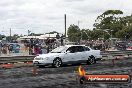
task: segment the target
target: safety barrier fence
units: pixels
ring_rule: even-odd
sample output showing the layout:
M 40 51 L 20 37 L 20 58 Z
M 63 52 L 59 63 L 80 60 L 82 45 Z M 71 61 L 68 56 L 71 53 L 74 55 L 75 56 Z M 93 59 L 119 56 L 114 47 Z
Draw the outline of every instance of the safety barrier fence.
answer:
M 0 58 L 0 64 L 6 64 L 4 63 L 8 64 L 6 63 L 12 63 L 25 62 L 32 62 L 32 61 L 35 56 L 33 55 L 29 55 L 27 56 L 9 56 L 5 57 L 7 56 L 1 57 Z
M 101 54 L 103 57 L 103 59 L 112 59 L 124 57 L 130 57 L 128 56 L 132 55 L 132 50 L 130 50 L 118 51 L 114 50 L 116 51 L 102 51 Z

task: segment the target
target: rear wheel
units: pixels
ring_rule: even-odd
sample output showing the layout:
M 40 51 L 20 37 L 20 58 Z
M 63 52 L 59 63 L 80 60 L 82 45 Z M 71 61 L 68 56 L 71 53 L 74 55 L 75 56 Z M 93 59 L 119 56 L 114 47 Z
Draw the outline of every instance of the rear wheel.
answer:
M 59 58 L 57 58 L 53 60 L 53 67 L 56 67 L 57 68 L 61 66 L 62 64 L 62 60 Z
M 95 57 L 93 56 L 89 56 L 87 63 L 90 64 L 95 64 L 96 62 Z

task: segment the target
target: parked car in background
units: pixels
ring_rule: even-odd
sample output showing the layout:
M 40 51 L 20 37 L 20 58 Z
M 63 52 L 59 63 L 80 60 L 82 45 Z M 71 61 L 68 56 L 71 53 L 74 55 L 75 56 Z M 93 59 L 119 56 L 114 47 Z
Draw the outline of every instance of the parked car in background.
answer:
M 116 41 L 116 46 L 115 46 L 117 50 L 126 50 L 127 46 L 127 43 L 124 41 L 118 41 L 117 43 Z
M 128 43 L 128 47 L 126 48 L 131 49 L 132 49 L 132 42 L 130 43 Z
M 66 46 L 61 46 L 56 48 L 49 53 L 47 54 L 42 54 L 38 56 L 35 57 L 33 61 L 33 65 L 34 64 L 38 66 L 42 66 L 52 64 L 52 66 L 57 67 L 59 67 L 63 65 L 63 64 L 67 64 L 71 63 L 69 64 L 80 63 L 85 63 L 83 62 L 92 64 L 96 63 L 96 61 L 101 59 L 102 57 L 102 55 L 100 55 L 100 50 L 94 50 L 87 46 L 83 45 L 64 45 Z

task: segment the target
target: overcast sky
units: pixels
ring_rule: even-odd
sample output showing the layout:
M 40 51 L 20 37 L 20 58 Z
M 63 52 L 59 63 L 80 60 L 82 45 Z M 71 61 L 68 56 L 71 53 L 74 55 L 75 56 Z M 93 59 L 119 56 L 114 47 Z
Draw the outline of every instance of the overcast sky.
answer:
M 68 28 L 70 24 L 74 24 L 78 25 L 78 21 L 80 22 L 79 25 L 81 29 L 83 28 L 87 28 L 91 29 L 93 28 L 93 24 L 96 18 L 105 11 L 111 9 L 118 9 L 123 11 L 124 13 L 124 15 L 131 15 L 132 11 L 132 0 L 0 0 L 0 32 L 4 33 L 7 35 L 9 35 L 9 28 L 13 29 L 12 30 L 12 34 L 26 34 L 27 36 L 27 30 L 29 30 L 35 33 L 46 33 L 52 31 L 57 31 L 61 33 L 64 33 L 64 14 L 67 14 L 67 28 Z

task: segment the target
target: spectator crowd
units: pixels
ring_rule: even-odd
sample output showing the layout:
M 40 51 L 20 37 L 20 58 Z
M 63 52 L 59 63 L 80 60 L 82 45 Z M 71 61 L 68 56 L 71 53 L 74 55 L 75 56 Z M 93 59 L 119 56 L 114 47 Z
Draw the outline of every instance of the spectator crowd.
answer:
M 30 38 L 32 39 L 26 39 L 18 43 L 18 41 L 16 41 L 9 43 L 0 42 L 0 55 L 3 54 L 19 53 L 21 52 L 19 51 L 26 52 L 28 53 L 28 55 L 32 55 L 43 54 L 50 52 L 53 49 L 61 45 L 64 45 L 64 42 L 62 38 L 60 40 L 52 38 L 53 39 L 48 38 L 45 40 Z M 104 50 L 109 50 L 111 47 L 111 41 L 105 40 L 107 41 L 99 40 L 84 40 L 79 42 L 81 43 L 79 44 L 83 44 L 91 47 L 95 49 Z M 113 47 L 119 49 L 120 47 L 122 48 L 123 46 L 123 50 L 126 49 L 126 45 L 128 44 L 124 43 L 117 42 L 115 45 L 114 43 L 115 47 Z M 78 43 L 73 43 L 76 44 Z

